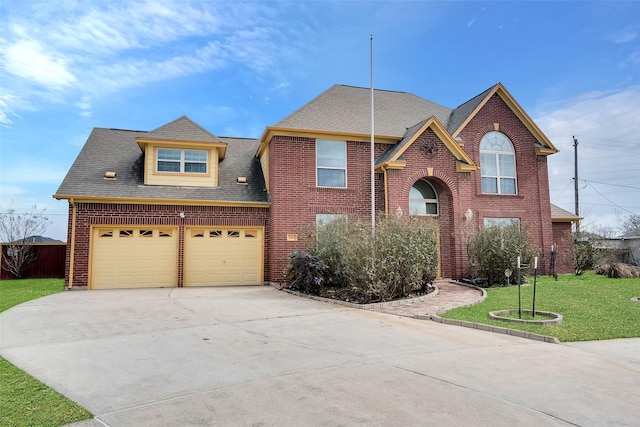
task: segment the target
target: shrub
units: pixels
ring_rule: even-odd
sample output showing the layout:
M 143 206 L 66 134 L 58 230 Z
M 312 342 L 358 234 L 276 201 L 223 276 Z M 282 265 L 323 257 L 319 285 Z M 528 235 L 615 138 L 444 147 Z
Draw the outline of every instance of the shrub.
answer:
M 290 253 L 288 267 L 285 276 L 287 286 L 293 289 L 308 293 L 317 294 L 324 285 L 326 281 L 327 273 L 327 266 L 318 256 L 311 253 L 307 250 L 301 250 Z
M 506 281 L 504 273 L 507 268 L 515 272 L 517 265 L 517 257 L 521 256 L 521 262 L 532 264 L 537 253 L 537 249 L 534 245 L 531 237 L 526 230 L 521 229 L 519 224 L 512 224 L 508 225 L 499 225 L 484 227 L 471 233 L 467 245 L 467 253 L 470 264 L 470 272 L 472 277 L 486 280 L 485 285 L 504 285 Z
M 414 292 L 427 292 L 429 286 L 437 276 L 438 252 L 438 227 L 434 220 L 427 218 L 412 217 L 406 218 L 399 218 L 395 216 L 389 216 L 378 222 L 376 230 L 374 262 L 374 284 L 378 285 L 373 290 L 382 301 L 399 298 Z
M 288 287 L 306 287 L 307 291 L 312 293 L 321 292 L 321 289 L 310 284 L 311 276 L 322 277 L 324 287 L 338 287 L 349 292 L 350 298 L 363 302 L 385 301 L 405 297 L 416 292 L 428 292 L 431 284 L 437 275 L 438 251 L 438 227 L 435 221 L 428 218 L 399 218 L 395 216 L 386 216 L 377 220 L 375 238 L 373 235 L 370 222 L 353 218 L 346 220 L 335 220 L 321 227 L 312 236 L 312 247 L 306 251 L 310 255 L 302 257 L 298 252 L 291 255 L 286 279 Z M 314 269 L 318 262 L 325 264 L 326 270 Z M 310 258 L 311 254 L 318 259 Z

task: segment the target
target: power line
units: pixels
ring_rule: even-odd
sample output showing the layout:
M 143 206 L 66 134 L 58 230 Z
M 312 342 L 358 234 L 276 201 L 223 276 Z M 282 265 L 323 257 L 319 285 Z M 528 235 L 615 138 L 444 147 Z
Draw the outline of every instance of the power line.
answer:
M 612 204 L 614 206 L 619 208 L 632 214 L 636 214 L 635 213 L 617 204 L 609 199 L 605 196 L 595 187 L 588 182 L 587 181 L 587 185 L 588 185 L 593 189 L 601 196 L 606 200 Z
M 599 140 L 611 142 L 618 142 L 626 144 L 635 144 L 635 143 L 630 141 L 626 141 L 615 139 L 600 138 L 587 136 L 581 136 L 581 138 L 585 138 L 590 139 Z
M 586 184 L 593 183 L 594 183 L 611 186 L 627 188 L 633 189 L 640 190 L 640 187 L 635 187 L 626 185 L 614 184 L 597 181 L 591 180 L 583 180 Z

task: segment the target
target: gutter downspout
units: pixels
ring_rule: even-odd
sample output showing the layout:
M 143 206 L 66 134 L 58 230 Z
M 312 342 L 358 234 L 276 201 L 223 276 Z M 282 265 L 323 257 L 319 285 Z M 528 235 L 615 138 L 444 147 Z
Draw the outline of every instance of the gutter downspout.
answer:
M 77 206 L 74 199 L 70 199 L 70 204 L 72 207 L 71 235 L 70 241 L 69 270 L 69 279 L 68 290 L 71 290 L 73 286 L 74 261 L 75 251 L 75 240 L 76 218 Z
M 384 194 L 385 210 L 385 214 L 389 215 L 388 214 L 389 210 L 388 207 L 389 203 L 388 202 L 388 180 L 387 171 L 386 167 L 382 166 L 383 175 L 384 181 Z

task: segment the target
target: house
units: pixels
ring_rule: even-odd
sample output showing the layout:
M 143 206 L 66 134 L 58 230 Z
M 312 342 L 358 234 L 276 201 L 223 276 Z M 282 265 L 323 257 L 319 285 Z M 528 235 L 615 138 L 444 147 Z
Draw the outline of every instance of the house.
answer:
M 453 110 L 409 93 L 375 90 L 374 194 L 371 198 L 371 89 L 336 84 L 273 126 L 267 126 L 260 139 L 219 137 L 183 116 L 150 132 L 112 129 L 94 129 L 54 197 L 69 201 L 67 280 L 68 287 L 112 288 L 176 286 L 254 285 L 282 281 L 289 253 L 304 246 L 306 229 L 335 215 L 349 214 L 370 217 L 372 198 L 375 202 L 375 212 L 436 217 L 440 225 L 441 277 L 463 278 L 468 268 L 464 245 L 456 231 L 464 226 L 475 229 L 486 224 L 516 222 L 527 228 L 542 251 L 540 266 L 547 268 L 552 244 L 572 220 L 562 213 L 555 223 L 549 197 L 547 156 L 558 151 L 509 93 L 500 82 Z

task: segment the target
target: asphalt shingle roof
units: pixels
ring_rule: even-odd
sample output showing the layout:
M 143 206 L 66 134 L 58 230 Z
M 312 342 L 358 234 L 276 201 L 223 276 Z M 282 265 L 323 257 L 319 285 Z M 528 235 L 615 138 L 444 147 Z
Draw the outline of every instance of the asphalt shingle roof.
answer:
M 448 123 L 442 122 L 450 134 L 453 134 L 475 110 L 495 87 L 494 85 L 486 90 L 452 110 Z
M 371 130 L 371 89 L 342 85 L 334 85 L 302 107 L 279 122 L 274 126 L 300 129 L 334 131 L 361 134 L 369 134 Z M 403 137 L 408 128 L 434 115 L 445 127 L 451 113 L 450 109 L 409 93 L 380 90 L 374 90 L 375 124 L 375 134 L 384 136 Z
M 187 116 L 183 116 L 156 129 L 143 136 L 147 138 L 180 141 L 216 142 L 222 142 L 219 138 L 188 118 Z
M 227 143 L 227 151 L 225 159 L 219 163 L 219 188 L 144 185 L 143 177 L 144 157 L 135 139 L 139 137 L 148 137 L 150 133 L 139 131 L 95 128 L 58 189 L 56 196 L 91 197 L 146 199 L 165 199 L 240 202 L 269 202 L 259 160 L 253 156 L 260 142 L 256 139 L 215 137 L 217 142 Z M 104 180 L 105 171 L 113 171 L 117 173 L 117 180 Z M 240 185 L 235 182 L 239 176 L 247 177 L 248 185 Z
M 552 220 L 555 219 L 571 219 L 576 221 L 581 219 L 581 218 L 573 213 L 572 213 L 553 204 L 551 204 L 551 216 Z

